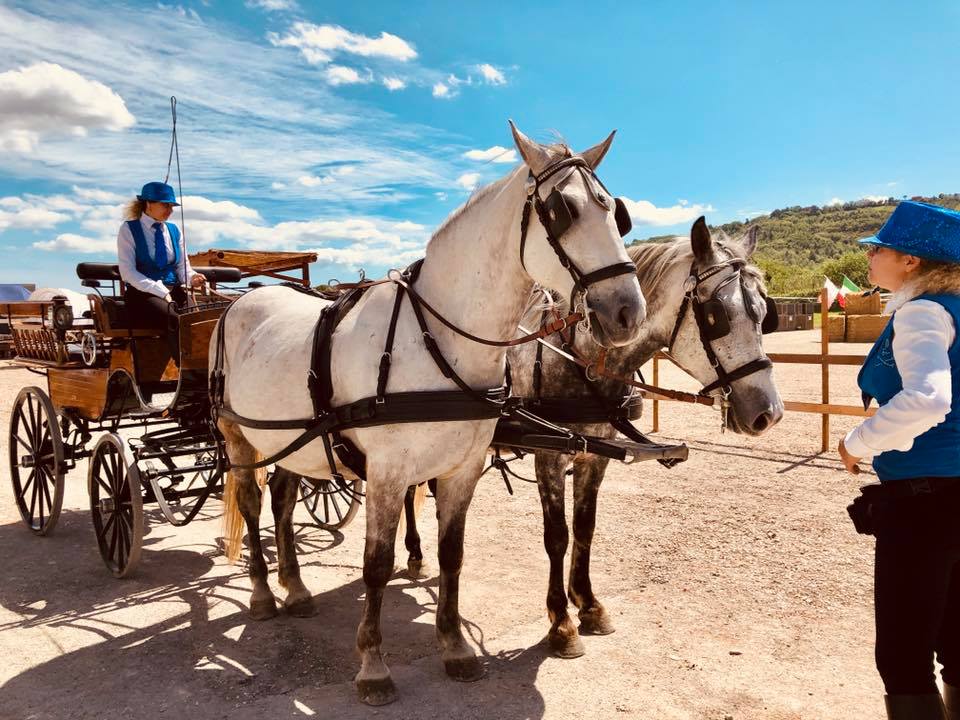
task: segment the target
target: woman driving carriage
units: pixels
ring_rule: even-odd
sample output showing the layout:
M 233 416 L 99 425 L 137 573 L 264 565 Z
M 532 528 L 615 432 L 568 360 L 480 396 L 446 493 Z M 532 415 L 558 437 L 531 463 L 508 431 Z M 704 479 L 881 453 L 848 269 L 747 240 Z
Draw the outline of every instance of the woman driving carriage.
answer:
M 165 329 L 172 357 L 178 359 L 178 325 L 175 319 L 178 311 L 186 305 L 187 295 L 184 285 L 197 289 L 204 288 L 205 277 L 192 269 L 181 234 L 176 225 L 167 221 L 177 203 L 174 191 L 170 185 L 159 182 L 149 182 L 143 186 L 140 194 L 125 207 L 124 220 L 118 235 L 118 250 L 119 272 L 125 287 L 124 297 L 131 322 L 138 327 L 153 327 Z

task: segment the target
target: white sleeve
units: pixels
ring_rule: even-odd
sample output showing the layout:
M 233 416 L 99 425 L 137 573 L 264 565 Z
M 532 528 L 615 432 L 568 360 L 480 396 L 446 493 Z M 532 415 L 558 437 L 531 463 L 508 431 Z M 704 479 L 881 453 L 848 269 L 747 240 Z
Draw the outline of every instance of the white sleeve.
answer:
M 951 315 L 939 304 L 932 301 L 918 300 L 906 303 L 893 315 L 894 335 L 892 346 L 894 360 L 902 379 L 903 389 L 878 410 L 876 414 L 849 432 L 844 441 L 845 446 L 849 453 L 857 457 L 869 457 L 891 450 L 908 451 L 917 437 L 942 422 L 950 411 L 952 402 L 952 377 L 948 351 L 957 335 Z
M 163 297 L 167 295 L 168 291 L 162 282 L 153 280 L 139 272 L 136 267 L 136 256 L 135 241 L 127 223 L 123 222 L 118 233 L 118 267 L 122 281 L 142 292 Z

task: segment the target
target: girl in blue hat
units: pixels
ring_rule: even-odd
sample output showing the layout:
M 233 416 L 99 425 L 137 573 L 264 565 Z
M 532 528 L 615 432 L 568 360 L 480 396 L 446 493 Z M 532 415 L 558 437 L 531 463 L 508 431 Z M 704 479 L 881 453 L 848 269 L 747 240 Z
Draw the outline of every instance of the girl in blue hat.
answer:
M 202 290 L 206 279 L 191 268 L 179 228 L 168 220 L 177 203 L 173 188 L 166 183 L 152 182 L 144 185 L 140 194 L 126 206 L 123 223 L 118 233 L 118 249 L 119 271 L 125 286 L 124 296 L 129 316 L 135 327 L 154 327 L 166 330 L 171 354 L 175 362 L 179 363 L 177 310 L 186 306 L 187 296 L 185 286 Z
M 960 720 L 960 332 L 960 213 L 925 203 L 902 202 L 876 235 L 859 241 L 868 246 L 870 281 L 895 293 L 887 306 L 894 314 L 864 362 L 858 380 L 866 407 L 873 398 L 880 404 L 877 413 L 849 432 L 838 446 L 846 470 L 858 475 L 860 460 L 870 457 L 880 483 L 864 486 L 861 494 L 848 509 L 858 532 L 875 535 L 875 579 L 876 662 L 885 687 L 888 719 Z M 934 655 L 943 666 L 944 691 L 942 700 L 934 676 Z

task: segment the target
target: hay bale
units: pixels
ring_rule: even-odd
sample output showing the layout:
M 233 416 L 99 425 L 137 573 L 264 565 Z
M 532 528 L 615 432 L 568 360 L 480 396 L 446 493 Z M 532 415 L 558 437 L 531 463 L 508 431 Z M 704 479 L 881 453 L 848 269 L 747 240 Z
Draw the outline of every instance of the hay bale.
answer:
M 828 337 L 830 342 L 844 342 L 846 331 L 846 317 L 842 315 L 830 315 L 828 318 Z
M 848 294 L 845 299 L 844 311 L 845 315 L 879 315 L 882 310 L 882 301 L 879 293 L 874 293 L 869 295 L 857 294 Z
M 874 342 L 884 330 L 891 316 L 879 315 L 848 315 L 846 318 L 846 342 Z

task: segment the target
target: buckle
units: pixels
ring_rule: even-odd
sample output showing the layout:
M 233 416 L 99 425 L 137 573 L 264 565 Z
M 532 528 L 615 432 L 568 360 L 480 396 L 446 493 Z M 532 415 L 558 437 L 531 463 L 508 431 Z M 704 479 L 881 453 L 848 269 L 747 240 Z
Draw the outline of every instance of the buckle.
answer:
M 911 490 L 913 496 L 924 494 L 932 494 L 933 490 L 932 486 L 928 478 L 920 478 L 920 479 L 909 480 Z

